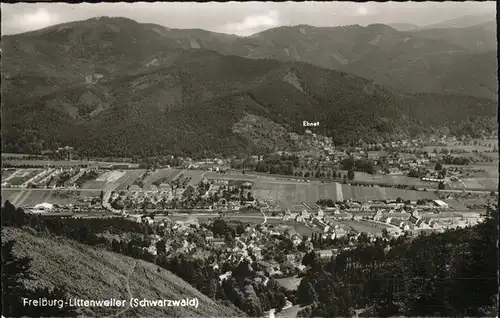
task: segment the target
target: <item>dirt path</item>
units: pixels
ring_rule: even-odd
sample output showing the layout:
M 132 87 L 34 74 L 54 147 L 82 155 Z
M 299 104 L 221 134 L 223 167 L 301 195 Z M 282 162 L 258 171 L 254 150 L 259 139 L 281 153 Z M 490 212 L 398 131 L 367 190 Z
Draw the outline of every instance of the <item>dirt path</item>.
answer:
M 180 170 L 168 181 L 173 181 L 177 179 L 178 178 L 186 172 L 186 170 L 182 169 L 184 170 Z
M 262 223 L 262 225 L 266 224 L 267 222 L 267 218 L 266 214 L 262 211 L 261 212 L 262 214 L 264 219 Z
M 152 286 L 154 285 L 154 282 L 152 278 L 150 277 L 149 276 L 145 268 L 143 268 L 143 271 L 145 276 Z M 154 290 L 158 298 L 159 299 L 163 299 L 162 295 L 159 293 L 158 289 L 154 288 Z
M 18 206 L 18 202 L 20 198 L 24 195 L 26 190 L 24 190 L 24 189 L 20 191 L 14 199 L 10 201 L 12 205 Z
M 338 183 L 335 183 L 336 191 L 336 197 L 337 201 L 342 201 L 344 200 L 342 188 L 342 184 Z
M 130 289 L 130 277 L 134 271 L 137 264 L 137 260 L 136 262 L 135 260 L 130 271 L 127 275 L 125 285 L 126 285 L 126 289 L 129 296 L 129 300 L 133 298 L 133 296 Z M 117 317 L 125 313 L 131 309 L 133 308 L 129 306 L 128 307 L 120 311 L 116 316 Z

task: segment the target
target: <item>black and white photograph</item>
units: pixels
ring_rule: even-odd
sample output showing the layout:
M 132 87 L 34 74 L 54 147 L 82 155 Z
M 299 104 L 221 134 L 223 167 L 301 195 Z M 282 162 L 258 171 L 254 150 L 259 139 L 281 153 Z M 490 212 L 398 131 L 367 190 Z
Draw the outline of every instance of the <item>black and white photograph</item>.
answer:
M 322 318 L 353 317 L 498 317 L 499 288 L 498 217 L 499 160 L 497 1 L 435 2 L 80 2 L 32 2 L 1 3 L 1 233 L 2 317 L 199 317 Z

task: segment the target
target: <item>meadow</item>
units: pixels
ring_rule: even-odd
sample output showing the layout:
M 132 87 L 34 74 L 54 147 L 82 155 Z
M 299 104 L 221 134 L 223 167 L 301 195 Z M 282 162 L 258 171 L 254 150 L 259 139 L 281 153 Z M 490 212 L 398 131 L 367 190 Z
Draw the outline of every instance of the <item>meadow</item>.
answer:
M 342 220 L 337 222 L 341 224 L 345 225 L 354 229 L 360 232 L 369 233 L 376 235 L 381 235 L 383 229 L 389 229 L 390 227 L 389 225 L 378 223 L 362 220 L 358 221 L 350 220 Z
M 483 170 L 485 174 L 489 177 L 494 178 L 499 178 L 499 175 L 498 162 L 496 162 L 492 164 L 482 164 L 470 165 L 467 167 Z
M 185 177 L 191 177 L 191 179 L 188 184 L 194 186 L 198 184 L 205 176 L 204 177 L 205 173 L 203 171 L 195 170 L 184 170 L 183 173 Z
M 163 183 L 167 183 L 174 180 L 180 176 L 183 172 L 183 170 L 179 169 L 168 168 L 166 169 L 158 169 L 153 172 L 145 178 L 144 183 L 144 188 L 149 187 L 155 182 L 163 179 L 165 180 L 161 182 Z
M 460 179 L 463 181 L 467 188 L 474 189 L 482 189 L 496 191 L 497 188 L 498 190 L 498 178 L 462 178 L 464 179 Z
M 41 169 L 18 169 L 15 175 L 11 176 L 11 178 L 6 182 L 9 184 L 14 186 L 18 185 L 22 185 L 22 184 L 35 176 L 39 174 L 44 171 Z
M 219 173 L 211 171 L 208 171 L 204 173 L 204 177 L 210 180 L 234 180 L 249 181 L 251 182 L 256 180 L 261 177 L 253 175 L 242 174 L 232 173 L 231 174 Z
M 461 144 L 457 145 L 452 145 L 452 144 L 444 146 L 429 146 L 423 147 L 423 150 L 428 152 L 430 153 L 434 151 L 435 149 L 439 152 L 442 149 L 455 150 L 467 152 L 472 153 L 473 151 L 484 152 L 492 151 L 494 146 L 498 146 L 498 140 L 489 140 L 477 145 L 465 145 Z
M 342 188 L 343 196 L 345 200 L 367 201 L 380 200 L 385 200 L 401 198 L 404 200 L 410 200 L 415 201 L 419 199 L 436 199 L 437 197 L 435 193 L 431 192 L 421 191 L 407 190 L 394 188 L 380 187 L 375 186 L 373 187 L 368 187 L 345 185 L 343 183 Z
M 142 170 L 128 170 L 124 171 L 126 172 L 124 176 L 117 180 L 113 185 L 115 189 L 120 190 L 125 190 L 130 186 L 134 184 L 134 183 L 146 170 L 140 169 Z
M 407 185 L 419 187 L 430 187 L 428 186 L 436 187 L 428 182 L 423 181 L 418 178 L 414 178 L 402 175 L 372 175 L 365 172 L 361 172 L 355 171 L 355 177 L 354 181 L 368 182 L 372 181 L 384 183 L 388 184 L 401 185 Z
M 97 165 L 101 167 L 101 166 L 118 165 L 124 165 L 124 163 L 116 162 L 86 161 L 88 160 L 56 160 L 58 161 L 50 160 L 32 160 L 24 159 L 23 160 L 21 156 L 20 159 L 10 160 L 6 160 L 2 162 L 14 166 L 49 166 L 47 165 L 54 166 L 66 166 L 68 167 L 85 165 L 83 166 L 93 166 Z
M 115 182 L 121 178 L 125 175 L 125 172 L 124 171 L 112 170 L 113 171 L 108 171 L 103 174 L 102 174 L 95 180 L 98 181 L 103 181 L 107 183 L 111 183 Z
M 3 181 L 16 173 L 16 169 L 2 169 L 2 172 L 1 177 L 2 181 Z
M 432 192 L 417 191 L 392 188 L 352 186 L 347 184 L 342 184 L 334 183 L 330 184 L 314 183 L 296 183 L 288 181 L 286 182 L 271 182 L 258 180 L 255 184 L 253 191 L 255 197 L 260 200 L 271 199 L 275 201 L 283 208 L 293 209 L 303 202 L 316 202 L 320 199 L 331 199 L 335 201 L 352 200 L 361 201 L 394 199 L 401 198 L 405 200 L 417 200 L 423 198 L 432 199 L 436 199 L 436 195 Z

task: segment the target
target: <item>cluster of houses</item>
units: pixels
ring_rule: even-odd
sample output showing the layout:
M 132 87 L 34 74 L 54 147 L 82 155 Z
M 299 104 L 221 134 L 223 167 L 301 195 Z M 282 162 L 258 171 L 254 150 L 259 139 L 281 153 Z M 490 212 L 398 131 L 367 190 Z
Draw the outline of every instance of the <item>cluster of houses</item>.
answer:
M 394 148 L 417 148 L 422 146 L 424 142 L 420 139 L 403 139 L 401 140 L 393 141 L 382 143 L 372 143 L 368 144 L 366 148 L 369 150 L 380 150 Z
M 479 213 L 471 212 L 454 212 L 448 210 L 448 204 L 441 200 L 430 201 L 441 208 L 438 213 L 425 211 L 414 207 L 410 208 L 402 206 L 395 208 L 380 208 L 374 213 L 360 213 L 354 219 L 360 219 L 371 220 L 391 225 L 404 231 L 438 230 L 443 230 L 446 228 L 463 227 L 477 224 L 483 220 Z
M 263 284 L 267 283 L 266 277 L 279 277 L 285 274 L 282 270 L 282 265 L 274 259 L 266 259 L 263 250 L 274 250 L 278 236 L 284 236 L 292 242 L 295 247 L 303 243 L 308 251 L 315 250 L 310 238 L 303 242 L 303 237 L 292 228 L 285 226 L 268 226 L 264 224 L 259 227 L 246 226 L 243 233 L 239 234 L 233 241 L 228 241 L 222 237 L 216 237 L 213 232 L 209 229 L 212 221 L 207 222 L 207 226 L 201 226 L 196 217 L 190 217 L 183 221 L 159 221 L 158 225 L 167 230 L 168 235 L 165 236 L 165 253 L 173 252 L 185 254 L 195 257 L 206 257 L 210 255 L 217 255 L 217 260 L 211 265 L 215 268 L 221 268 L 224 263 L 228 262 L 234 266 L 247 259 L 249 263 L 256 262 L 261 270 L 260 278 Z M 301 264 L 305 252 L 294 252 L 285 255 L 285 261 L 291 263 L 297 272 L 303 272 L 307 268 Z M 154 255 L 158 255 L 157 244 L 162 238 L 157 235 L 151 235 L 151 246 L 143 248 Z M 330 257 L 338 251 L 330 250 L 317 251 L 320 257 Z M 231 272 L 227 272 L 219 276 L 221 282 L 231 276 Z M 325 234 L 323 238 L 328 238 Z
M 88 169 L 76 167 L 62 167 L 58 168 L 47 168 L 42 170 L 38 169 L 19 169 L 9 178 L 2 182 L 2 187 L 21 188 L 25 188 L 29 187 L 34 188 L 70 188 L 74 187 L 78 179 L 83 176 Z M 33 171 L 39 172 L 38 173 L 18 184 L 13 184 L 9 183 L 9 179 L 15 177 L 19 177 L 23 174 L 29 173 Z M 61 177 L 65 176 L 67 178 L 63 183 L 59 182 Z
M 144 204 L 147 209 L 152 209 L 162 205 L 176 197 L 181 199 L 184 189 L 173 189 L 169 184 L 165 183 L 158 186 L 151 185 L 143 189 L 136 185 L 131 186 L 128 191 L 115 191 L 111 193 L 109 200 L 118 206 L 123 208 L 138 207 Z
M 333 142 L 333 138 L 315 134 L 311 130 L 307 129 L 306 128 L 305 133 L 306 137 L 309 137 L 309 142 L 311 147 L 313 148 L 322 150 L 327 155 L 333 155 L 335 150 L 335 148 Z
M 223 237 L 218 237 L 210 230 L 212 221 L 208 221 L 206 226 L 202 226 L 196 217 L 191 216 L 185 220 L 173 222 L 169 220 L 164 221 L 154 220 L 166 230 L 165 241 L 165 253 L 175 252 L 197 257 L 206 258 L 211 255 L 217 257 L 212 265 L 214 269 L 221 269 L 225 263 L 236 265 L 245 260 L 258 265 L 259 271 L 256 279 L 266 284 L 270 277 L 281 277 L 305 272 L 307 267 L 301 264 L 306 251 L 315 251 L 320 258 L 332 258 L 340 252 L 339 248 L 316 250 L 311 238 L 300 235 L 294 228 L 284 225 L 271 225 L 263 224 L 258 227 L 246 226 L 234 240 L 229 241 Z M 285 254 L 284 263 L 273 258 L 266 257 L 265 251 L 276 250 L 276 243 L 284 237 L 290 240 L 295 248 L 302 244 L 306 249 Z M 352 248 L 361 233 L 332 224 L 330 232 L 325 232 L 320 235 L 324 239 L 348 236 L 350 242 L 348 246 L 341 248 L 345 250 Z M 318 227 L 329 223 L 330 219 L 323 214 L 315 213 L 310 224 Z M 151 235 L 151 246 L 143 248 L 152 254 L 158 255 L 157 242 L 163 238 L 157 235 Z M 225 272 L 218 277 L 221 282 L 231 277 L 232 272 Z M 376 238 L 369 234 L 369 239 L 373 242 Z
M 33 214 L 37 214 L 42 217 L 76 217 L 74 218 L 84 217 L 87 215 L 97 216 L 98 215 L 104 217 L 110 217 L 111 215 L 108 210 L 104 209 L 100 204 L 100 200 L 97 198 L 93 198 L 91 199 L 86 199 L 74 204 L 54 204 L 45 202 L 29 206 L 24 207 L 25 212 Z
M 374 202 L 371 201 L 363 203 L 350 201 L 332 208 L 325 208 L 326 214 L 321 208 L 314 211 L 309 210 L 293 213 L 288 210 L 282 213 L 283 220 L 294 220 L 298 222 L 302 222 L 318 229 L 326 235 L 325 237 L 338 238 L 342 237 L 351 231 L 356 231 L 351 228 L 346 228 L 339 225 L 338 220 L 353 220 L 358 221 L 365 220 L 375 223 L 383 223 L 390 234 L 397 235 L 405 231 L 439 230 L 452 227 L 462 227 L 474 225 L 482 221 L 483 217 L 479 213 L 473 212 L 455 212 L 450 209 L 449 204 L 441 200 L 438 199 L 420 202 L 403 203 L 396 200 L 389 200 Z M 376 228 L 376 224 L 372 225 Z
M 333 239 L 342 237 L 346 235 L 349 230 L 345 227 L 335 223 L 335 220 L 344 219 L 349 219 L 350 215 L 346 213 L 343 213 L 338 210 L 333 211 L 330 215 L 326 215 L 322 209 L 310 210 L 305 209 L 300 212 L 292 212 L 288 210 L 283 213 L 282 217 L 284 221 L 291 220 L 303 223 L 307 226 L 316 228 L 320 230 L 325 236 L 325 238 L 329 238 Z
M 167 182 L 157 185 L 151 185 L 141 188 L 136 185 L 130 186 L 128 191 L 115 191 L 110 194 L 109 201 L 115 203 L 112 205 L 121 208 L 131 208 L 140 209 L 144 207 L 147 209 L 164 209 L 168 207 L 168 203 L 175 199 L 181 201 L 186 197 L 185 193 L 186 189 L 181 187 L 177 188 L 172 188 Z M 241 205 L 241 198 L 248 198 L 252 184 L 248 182 L 240 186 L 234 185 L 230 185 L 228 181 L 221 181 L 217 180 L 209 182 L 206 178 L 201 182 L 208 187 L 208 191 L 198 186 L 192 186 L 193 191 L 192 196 L 204 199 L 195 206 L 191 206 L 187 208 L 202 209 L 208 208 L 212 210 L 231 211 L 236 211 L 245 206 L 257 206 L 257 202 L 253 199 Z M 227 192 L 232 193 L 228 195 L 223 195 Z M 239 191 L 235 191 L 237 187 L 239 187 Z
M 2 187 L 20 188 L 24 188 L 31 184 L 46 187 L 52 186 L 48 184 L 52 177 L 54 180 L 57 175 L 62 173 L 64 171 L 61 169 L 54 169 L 50 168 L 42 171 L 28 179 L 25 180 L 21 183 L 17 184 L 9 182 L 9 179 L 12 179 L 16 177 L 20 177 L 25 175 L 30 170 L 24 169 L 19 169 L 14 172 L 15 173 L 2 182 Z M 52 185 L 55 188 L 55 179 Z

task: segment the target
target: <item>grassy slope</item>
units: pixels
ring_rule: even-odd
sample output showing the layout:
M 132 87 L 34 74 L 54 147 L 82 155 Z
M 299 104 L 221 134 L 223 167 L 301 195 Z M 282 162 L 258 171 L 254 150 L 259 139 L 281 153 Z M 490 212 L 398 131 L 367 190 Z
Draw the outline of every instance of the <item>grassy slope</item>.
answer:
M 131 293 L 135 298 L 152 300 L 159 299 L 179 299 L 195 297 L 199 299 L 199 308 L 174 308 L 146 307 L 139 310 L 130 310 L 127 315 L 154 316 L 200 317 L 215 316 L 245 316 L 240 311 L 216 303 L 195 289 L 183 280 L 164 269 L 158 270 L 156 265 L 99 249 L 95 249 L 69 240 L 60 238 L 49 238 L 34 234 L 27 230 L 22 230 L 11 228 L 3 228 L 2 233 L 2 240 L 15 239 L 15 253 L 21 256 L 28 256 L 33 259 L 32 268 L 38 285 L 52 287 L 56 285 L 62 285 L 67 287 L 71 297 L 97 300 L 114 298 L 128 301 L 129 297 L 126 284 L 128 275 L 130 275 L 129 284 Z M 111 309 L 95 309 L 91 311 L 87 310 L 84 314 L 93 316 L 114 315 L 123 309 Z

